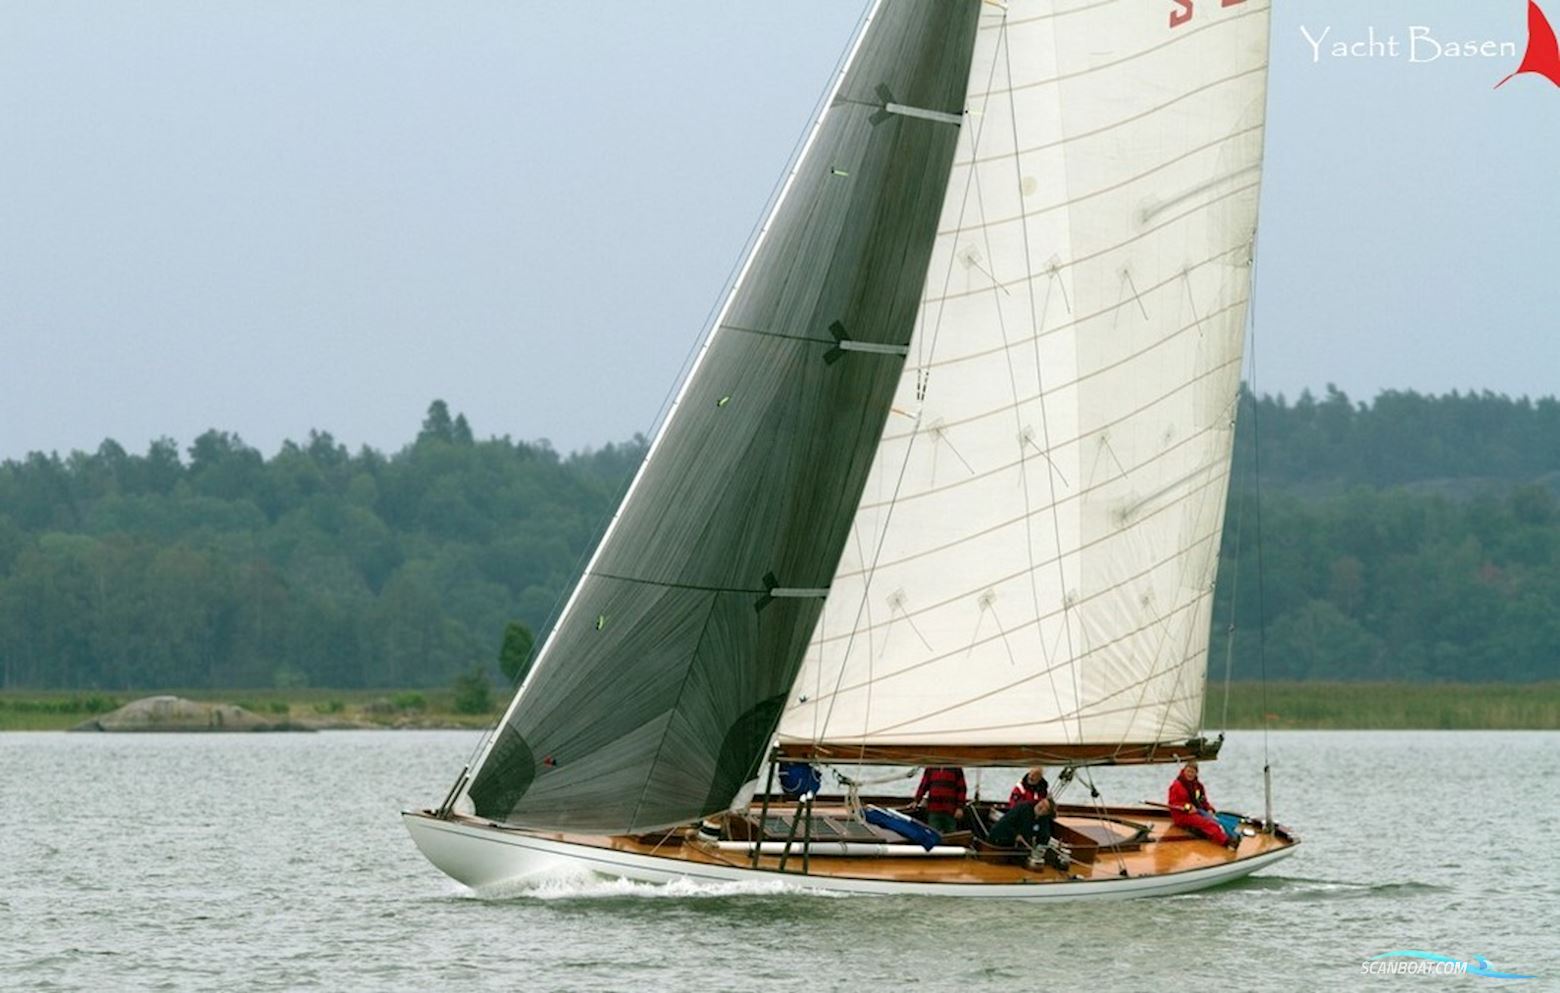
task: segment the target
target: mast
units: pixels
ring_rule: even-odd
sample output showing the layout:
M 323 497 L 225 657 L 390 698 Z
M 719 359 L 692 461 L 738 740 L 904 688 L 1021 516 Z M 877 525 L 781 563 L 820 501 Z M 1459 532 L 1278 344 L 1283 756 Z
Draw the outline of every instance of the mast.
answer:
M 978 0 L 897 0 L 871 13 L 797 164 L 629 492 L 472 775 L 467 791 L 479 816 L 535 828 L 630 833 L 672 826 L 723 808 L 752 774 L 768 744 L 833 576 L 905 359 L 962 117 Z
M 1269 4 L 1199 4 L 1185 17 L 1157 5 L 1014 0 L 983 7 L 968 91 L 969 123 L 962 133 L 909 357 L 830 595 L 780 726 L 780 753 L 788 757 L 912 764 L 1170 761 L 1217 747 L 1199 739 L 1212 595 L 1230 466 L 1263 145 Z

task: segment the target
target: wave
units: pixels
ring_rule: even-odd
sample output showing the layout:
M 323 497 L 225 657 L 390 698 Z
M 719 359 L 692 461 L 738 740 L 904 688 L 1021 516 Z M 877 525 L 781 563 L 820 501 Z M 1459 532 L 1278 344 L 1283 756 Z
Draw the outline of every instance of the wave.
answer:
M 1280 898 L 1303 901 L 1335 899 L 1368 899 L 1382 896 L 1395 898 L 1425 894 L 1450 892 L 1453 887 L 1417 881 L 1371 882 L 1268 874 L 1248 878 L 1232 884 L 1227 889 L 1270 891 Z
M 706 882 L 681 878 L 665 883 L 651 883 L 604 876 L 585 870 L 563 868 L 555 871 L 467 891 L 468 895 L 485 901 L 522 900 L 558 901 L 562 900 L 631 899 L 702 899 L 741 896 L 803 896 L 833 899 L 848 898 L 849 894 L 822 891 L 795 883 L 776 881 Z

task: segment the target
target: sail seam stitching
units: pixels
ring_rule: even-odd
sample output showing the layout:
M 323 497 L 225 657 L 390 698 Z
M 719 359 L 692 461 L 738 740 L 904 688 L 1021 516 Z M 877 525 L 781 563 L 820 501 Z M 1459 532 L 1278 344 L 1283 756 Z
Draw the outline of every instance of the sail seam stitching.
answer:
M 1017 400 L 1015 404 L 981 411 L 954 421 L 946 421 L 941 425 L 945 429 L 963 426 L 983 419 L 1002 415 L 1014 408 L 1039 401 L 1081 384 L 1095 377 L 1117 369 L 1145 356 L 1188 332 L 1199 329 L 1195 323 L 1183 326 L 1137 350 L 1128 354 L 1113 362 L 1100 366 L 1069 381 L 1057 384 L 1044 391 Z M 1209 319 L 1242 306 L 1246 303 L 1246 298 L 1242 298 L 1205 316 Z M 914 437 L 915 431 L 892 435 L 887 435 L 882 439 L 885 443 Z M 981 357 L 989 357 L 1007 349 L 994 349 Z
M 1115 5 L 1119 0 L 1100 0 L 1097 2 L 1071 9 L 1054 11 L 1049 13 L 1010 22 L 1010 26 L 1016 27 L 1085 12 L 1098 8 Z
M 1081 716 L 1088 718 L 1105 717 L 1128 712 L 1135 708 L 1123 706 L 1099 710 L 1093 706 L 1020 724 L 994 724 L 963 728 L 958 731 L 931 731 L 913 732 L 932 738 L 936 736 L 972 732 L 984 732 L 1041 726 L 1073 720 Z M 1073 742 L 1063 743 L 1071 747 L 1084 747 L 1111 748 L 1110 752 L 1100 755 L 1100 759 L 1115 759 L 1127 750 L 1152 746 L 1175 745 L 1185 740 L 1179 736 L 1145 741 L 1129 741 L 1115 746 L 1110 742 Z M 943 745 L 931 740 L 916 742 L 882 742 L 850 741 L 834 742 L 832 747 L 877 748 L 938 748 L 959 747 L 955 745 Z M 1053 747 L 1058 743 L 1035 744 L 1019 742 L 967 745 L 972 749 L 1021 749 Z M 1166 703 L 1181 703 L 1195 701 L 1196 694 L 1189 693 L 1168 699 Z M 1134 683 L 1101 699 L 1108 699 L 1137 687 Z M 814 744 L 827 746 L 831 743 L 824 739 Z M 886 733 L 880 730 L 872 734 Z
M 1137 707 L 1122 706 L 1100 709 L 1091 705 L 1077 710 L 1024 723 L 993 724 L 961 729 L 957 732 L 947 731 L 924 731 L 915 733 L 931 736 L 978 731 L 986 732 L 1053 724 L 1080 718 L 1098 718 L 1129 712 Z M 1149 744 L 1159 745 L 1176 743 L 1184 739 L 1178 736 L 1166 739 L 1161 737 L 1146 741 L 1127 741 L 1114 745 L 1110 742 L 1068 742 L 1074 747 L 1082 745 L 1111 749 L 1103 758 L 1116 758 L 1125 750 Z M 1046 747 L 1042 745 L 1027 745 L 1023 743 L 983 745 L 969 746 L 978 748 L 1027 747 Z M 1196 694 L 1189 693 L 1168 699 L 1167 703 L 1189 702 L 1196 699 Z M 868 747 L 916 747 L 909 743 L 885 742 L 875 746 L 868 742 Z M 1138 686 L 1133 683 L 1100 699 L 1111 699 Z M 949 747 L 926 742 L 930 747 Z M 884 731 L 872 732 L 879 735 Z
M 956 594 L 912 612 L 904 611 L 904 616 L 908 619 L 948 606 L 990 587 L 1015 580 L 1025 575 L 1028 570 L 1021 570 L 976 587 L 963 590 Z M 1074 554 L 1107 543 L 1119 535 L 1111 534 L 1081 544 L 1066 554 Z M 957 544 L 995 532 L 1018 522 L 1014 519 L 955 543 Z M 1138 579 L 1156 569 L 1168 564 L 1172 559 L 1152 563 L 1149 569 L 1126 578 Z M 1205 482 L 1204 488 L 1220 485 L 1229 478 L 1228 474 L 1222 474 Z M 1145 522 L 1173 509 L 1175 505 L 1167 505 L 1144 518 Z M 1048 558 L 1036 564 L 1036 568 L 1053 564 L 1054 558 Z M 820 644 L 839 641 L 841 636 L 835 636 L 831 638 L 820 639 Z M 1084 604 L 1100 594 L 1092 594 L 1077 601 Z M 1057 612 L 1053 611 L 1039 616 L 1041 620 L 1056 616 Z M 944 546 L 923 554 L 934 554 L 954 546 Z M 890 565 L 900 564 L 911 559 L 906 559 Z M 1185 553 L 1187 549 L 1178 552 L 1177 556 Z
M 968 161 L 955 163 L 956 168 L 996 161 L 1009 155 L 1023 156 L 1059 147 L 1068 143 L 1098 136 L 1150 117 L 1183 101 L 1225 84 L 1233 82 L 1251 74 L 1265 72 L 1268 63 L 1264 60 L 1261 64 L 1212 81 L 1138 113 L 1115 121 L 1090 131 L 1084 132 L 1054 141 L 983 159 L 972 159 Z
M 1214 530 L 1181 548 L 1171 555 L 1156 561 L 1147 568 L 1127 578 L 1138 579 L 1177 560 L 1192 550 L 1198 545 L 1217 537 L 1218 531 Z M 954 656 L 963 651 L 967 651 L 969 646 L 961 646 L 961 648 L 925 659 L 878 678 L 879 682 L 892 678 L 896 678 L 916 670 Z M 1035 625 L 1058 616 L 1061 612 L 1057 610 L 1023 622 L 1009 630 L 1014 631 Z M 1089 602 L 1113 593 L 1116 587 L 1109 587 L 1076 600 L 1075 605 Z M 837 688 L 834 693 L 843 693 L 861 688 L 863 684 L 856 683 Z M 1090 649 L 1091 654 L 1117 642 L 1113 640 Z M 976 644 L 988 643 L 994 639 L 989 637 Z M 1044 673 L 1034 673 L 1030 678 L 1036 678 Z
M 878 728 L 868 734 L 881 734 L 973 705 L 1002 694 L 1046 676 L 1065 665 L 1074 665 L 1079 660 L 1070 661 L 1049 666 L 1042 670 L 975 696 L 894 724 Z M 1159 623 L 1158 619 L 1127 633 L 1122 637 L 1096 646 L 1089 654 L 1096 654 L 1119 643 L 1124 642 Z M 1207 597 L 1212 592 L 1204 590 L 1190 602 L 1174 609 L 1165 616 L 1172 616 L 1195 606 L 1198 601 Z M 1071 713 L 1058 715 L 1057 720 L 1079 719 L 1088 711 L 1087 707 L 1076 706 Z M 1128 685 L 1125 690 L 1134 689 L 1153 678 L 1152 675 Z M 1141 707 L 1140 703 L 1135 703 L 1129 708 L 1125 707 L 1113 712 L 1135 711 Z M 893 677 L 880 677 L 879 682 Z M 1030 622 L 1026 622 L 1020 627 L 1027 627 Z
M 629 819 L 628 827 L 631 832 L 638 820 L 641 809 L 654 779 L 660 756 L 671 733 L 671 723 L 678 711 L 682 697 L 695 669 L 697 659 L 715 611 L 718 598 L 712 594 L 705 620 L 701 626 L 699 636 L 695 643 L 693 656 L 685 667 L 682 679 L 669 709 L 666 724 L 662 729 L 655 755 L 650 762 L 640 796 Z
M 1116 191 L 1154 175 L 1200 153 L 1213 149 L 1227 142 L 1264 129 L 1265 124 L 1257 124 L 1225 135 L 1165 160 L 1142 172 L 1123 178 L 1117 182 L 1068 199 L 1007 217 L 986 222 L 983 227 L 994 227 L 1013 223 L 1026 218 L 1033 218 L 1082 203 Z M 1148 220 L 1197 192 L 1191 190 L 1180 199 L 1167 201 L 1151 213 L 1145 213 L 1144 219 Z M 1257 167 L 1251 166 L 1204 185 L 1215 185 Z M 971 229 L 955 228 L 939 231 L 939 236 L 956 235 Z M 1005 156 L 1001 159 L 1011 158 L 1016 161 L 1021 155 Z
M 1181 658 L 1172 663 L 1167 658 L 1166 675 L 1173 670 L 1174 679 L 1171 685 L 1171 697 L 1177 692 L 1187 671 L 1187 660 L 1198 625 L 1188 622 L 1181 650 Z M 1216 493 L 1212 488 L 1204 487 L 1197 498 L 1198 504 L 1195 519 L 1200 520 L 1204 518 L 1210 498 L 1220 501 L 1228 487 L 1221 487 Z M 1185 282 L 1188 303 L 1195 323 L 1200 326 L 1202 322 L 1189 276 Z M 1167 705 L 1161 709 L 1159 725 L 1156 734 L 1163 734 L 1164 728 L 1170 719 L 1171 708 Z M 1199 588 L 1211 593 L 1211 587 L 1207 582 L 1206 575 L 1201 575 Z M 1157 674 L 1160 667 L 1157 648 L 1156 656 L 1151 667 L 1151 676 Z M 1138 705 L 1140 708 L 1148 690 L 1146 681 L 1139 696 Z M 1213 565 L 1216 573 L 1218 558 L 1218 549 L 1217 544 L 1213 550 Z M 1222 536 L 1224 514 L 1220 513 L 1218 517 Z M 1201 707 L 1198 707 L 1198 731 L 1201 731 Z M 1209 623 L 1211 628 L 1212 620 L 1212 603 L 1210 599 L 1209 608 Z M 1206 672 L 1204 672 L 1204 693 L 1206 689 Z M 1160 494 L 1154 494 L 1149 499 L 1155 498 Z M 1165 637 L 1168 642 L 1168 632 Z
M 784 595 L 778 591 L 756 588 L 727 587 L 666 581 L 633 577 L 593 570 L 590 575 L 600 578 L 650 586 L 715 593 Z
M 1202 374 L 1196 378 L 1101 426 L 1101 431 L 1119 426 L 1152 408 L 1199 384 L 1201 380 L 1218 374 L 1240 361 L 1236 359 L 1226 361 Z M 896 502 L 908 501 L 946 492 L 990 477 L 1023 464 L 1022 458 L 1018 461 L 1010 462 L 987 471 L 936 487 L 909 494 L 900 498 Z M 1094 431 L 1058 442 L 1049 448 L 1054 451 L 1082 443 L 1101 432 Z M 1090 484 L 1078 492 L 1092 492 L 1099 484 Z M 885 505 L 881 504 L 863 504 L 860 509 L 873 509 Z M 1134 469 L 1153 463 L 1154 459 L 1149 459 L 1135 465 Z M 1208 425 L 1201 433 L 1217 429 L 1217 425 Z
M 1019 279 L 1030 280 L 1051 276 L 1063 269 L 1075 267 L 1081 263 L 1091 261 L 1128 247 L 1210 207 L 1219 202 L 1260 187 L 1260 182 L 1254 182 L 1231 190 L 1202 204 L 1175 215 L 1163 222 L 1140 232 L 1120 242 L 1106 246 L 1086 255 L 1078 256 L 1039 272 L 1033 272 Z M 942 299 L 947 300 L 976 296 L 985 292 L 986 286 L 978 289 L 953 293 Z M 1245 242 L 1212 257 L 1211 261 L 1244 247 Z M 1181 276 L 1178 270 L 1174 277 Z
M 1244 19 L 1268 11 L 1268 5 L 1255 5 L 1242 13 L 1226 16 L 1199 27 L 1195 27 L 1179 36 L 1113 61 L 1083 69 L 1016 86 L 997 92 L 1016 93 L 1086 76 L 1109 69 L 1115 68 L 1181 44 L 1202 33 L 1235 24 Z
M 887 355 L 908 356 L 908 346 L 889 343 L 879 343 L 860 341 L 848 338 L 841 340 L 815 338 L 810 336 L 742 326 L 727 323 L 720 325 L 723 329 L 736 332 L 812 344 L 823 345 L 847 351 Z

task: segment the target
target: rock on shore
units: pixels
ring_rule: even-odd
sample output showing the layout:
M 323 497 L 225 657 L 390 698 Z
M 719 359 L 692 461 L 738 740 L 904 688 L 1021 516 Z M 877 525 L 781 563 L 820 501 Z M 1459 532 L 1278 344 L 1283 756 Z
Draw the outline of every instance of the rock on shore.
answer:
M 193 701 L 169 695 L 144 698 L 131 702 L 113 711 L 88 720 L 70 730 L 78 731 L 121 732 L 228 732 L 251 731 L 308 731 L 314 728 L 293 722 L 273 722 L 243 708 L 230 704 Z

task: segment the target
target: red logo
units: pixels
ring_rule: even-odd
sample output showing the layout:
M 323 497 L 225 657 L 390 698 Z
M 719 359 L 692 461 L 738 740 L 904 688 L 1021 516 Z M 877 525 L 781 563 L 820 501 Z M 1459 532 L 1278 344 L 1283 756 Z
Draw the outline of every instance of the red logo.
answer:
M 1169 24 L 1171 28 L 1178 27 L 1190 21 L 1194 14 L 1194 0 L 1169 0 L 1177 9 L 1170 11 Z M 1246 0 L 1220 0 L 1220 6 L 1226 8 L 1236 6 L 1246 2 Z
M 1560 87 L 1560 49 L 1553 29 L 1542 11 L 1534 0 L 1529 0 L 1528 13 L 1529 42 L 1524 58 L 1518 69 L 1496 84 L 1497 89 L 1516 75 L 1530 72 L 1542 75 Z

